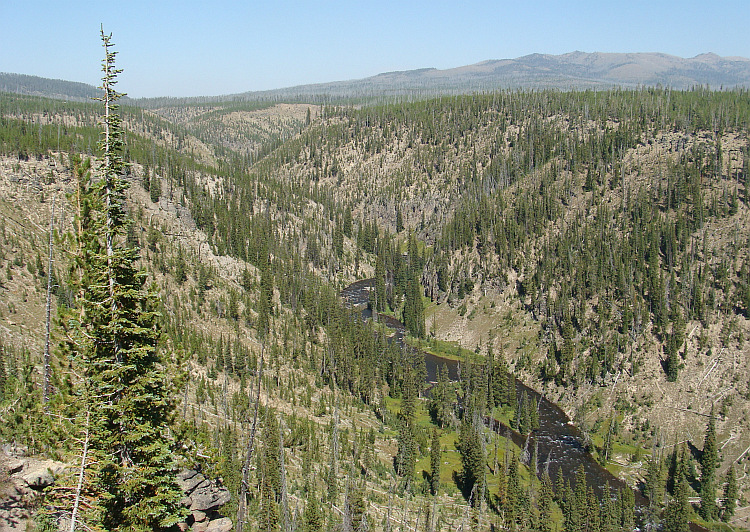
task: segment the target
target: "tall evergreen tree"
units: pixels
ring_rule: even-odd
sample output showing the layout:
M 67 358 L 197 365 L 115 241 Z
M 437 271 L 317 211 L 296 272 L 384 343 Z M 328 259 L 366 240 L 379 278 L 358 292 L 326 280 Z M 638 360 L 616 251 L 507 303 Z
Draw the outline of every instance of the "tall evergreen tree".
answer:
M 105 52 L 102 83 L 104 110 L 99 179 L 96 183 L 80 182 L 77 218 L 75 276 L 77 313 L 68 317 L 66 338 L 63 347 L 84 377 L 80 385 L 90 414 L 90 449 L 92 457 L 87 477 L 89 481 L 86 488 L 95 502 L 87 524 L 107 530 L 159 530 L 169 528 L 181 519 L 183 511 L 179 504 L 182 494 L 175 482 L 175 464 L 167 428 L 173 413 L 170 388 L 163 371 L 163 361 L 157 349 L 158 336 L 157 293 L 145 287 L 146 273 L 137 266 L 140 251 L 126 244 L 128 221 L 125 196 L 123 148 L 123 132 L 116 102 L 121 95 L 113 89 L 120 70 L 114 67 L 115 53 L 112 49 L 111 35 L 105 35 L 102 28 L 101 35 Z
M 436 427 L 433 427 L 430 454 L 430 463 L 431 467 L 430 472 L 430 486 L 432 495 L 436 495 L 439 489 L 440 483 L 440 474 L 441 452 L 440 441 L 438 431 Z
M 688 522 L 689 511 L 688 488 L 687 481 L 683 473 L 682 468 L 678 468 L 677 478 L 675 480 L 675 496 L 668 502 L 665 514 L 665 529 L 671 532 L 687 532 L 689 529 Z
M 518 468 L 518 457 L 513 453 L 509 459 L 506 491 L 505 504 L 505 517 L 506 523 L 512 530 L 516 530 L 516 523 L 519 519 L 519 515 L 521 504 L 521 490 L 519 473 Z
M 317 497 L 314 481 L 308 493 L 307 500 L 302 517 L 303 530 L 306 532 L 318 532 L 324 529 L 324 517 L 320 507 L 321 502 Z
M 479 507 L 484 487 L 486 461 L 482 446 L 482 426 L 477 416 L 466 413 L 461 424 L 458 445 L 461 456 L 463 488 L 466 496 L 470 499 L 472 506 Z
M 538 502 L 538 519 L 536 529 L 539 532 L 550 532 L 553 530 L 552 511 L 553 495 L 552 482 L 548 474 L 545 472 L 542 476 L 541 485 Z
M 425 337 L 425 327 L 424 308 L 422 300 L 422 291 L 418 276 L 418 272 L 414 271 L 409 271 L 409 276 L 403 314 L 403 318 L 404 324 L 411 334 L 416 337 L 421 338 Z
M 401 410 L 399 417 L 398 452 L 396 459 L 396 469 L 398 474 L 405 477 L 408 485 L 414 476 L 417 454 L 416 431 L 416 406 L 418 381 L 416 374 L 411 367 L 407 367 L 403 384 Z
M 701 499 L 700 516 L 707 520 L 713 520 L 717 518 L 716 495 L 716 483 L 715 479 L 716 469 L 718 465 L 718 455 L 714 415 L 714 410 L 712 406 L 710 413 L 704 440 L 703 450 L 700 461 L 701 465 L 700 492 Z
M 633 490 L 626 486 L 624 489 L 620 490 L 618 498 L 620 509 L 620 525 L 623 530 L 631 531 L 634 527 L 634 519 L 635 495 Z
M 376 259 L 375 274 L 375 289 L 371 296 L 375 298 L 373 307 L 376 312 L 384 312 L 386 309 L 387 298 L 386 293 L 386 276 L 385 265 L 379 254 Z
M 738 494 L 738 488 L 733 464 L 732 466 L 731 464 L 726 474 L 723 495 L 722 499 L 721 516 L 722 521 L 726 522 L 729 521 L 734 514 L 736 506 L 736 502 Z

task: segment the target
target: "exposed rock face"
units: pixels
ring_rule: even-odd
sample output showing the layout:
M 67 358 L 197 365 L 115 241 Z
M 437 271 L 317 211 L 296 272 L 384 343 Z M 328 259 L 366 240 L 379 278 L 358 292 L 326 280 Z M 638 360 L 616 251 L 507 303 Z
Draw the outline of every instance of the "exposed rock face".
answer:
M 20 530 L 25 530 L 27 521 L 30 517 L 29 509 L 40 496 L 44 488 L 54 483 L 56 477 L 60 475 L 68 466 L 63 463 L 50 460 L 40 460 L 23 456 L 26 450 L 4 445 L 0 449 L 0 532 L 6 532 Z
M 234 527 L 231 519 L 218 515 L 215 510 L 230 501 L 231 496 L 228 490 L 215 482 L 207 479 L 199 472 L 195 470 L 183 470 L 177 476 L 177 483 L 186 495 L 182 503 L 192 511 L 185 524 L 194 532 L 228 532 Z
M 51 460 L 40 460 L 24 456 L 24 450 L 12 449 L 5 445 L 0 448 L 0 532 L 13 532 L 25 529 L 30 516 L 29 510 L 45 488 L 53 484 L 69 465 Z M 214 481 L 209 480 L 196 470 L 183 470 L 177 476 L 177 485 L 186 493 L 182 503 L 192 511 L 186 521 L 178 524 L 179 530 L 198 532 L 229 532 L 234 527 L 231 519 L 218 514 L 217 509 L 231 500 L 231 496 L 228 490 Z
M 35 490 L 40 491 L 54 483 L 56 477 L 60 475 L 68 466 L 66 464 L 50 460 L 38 461 L 32 461 L 30 460 L 19 476 L 30 488 Z
M 207 527 L 206 532 L 228 532 L 233 529 L 233 524 L 230 518 L 224 517 L 218 519 L 212 520 Z

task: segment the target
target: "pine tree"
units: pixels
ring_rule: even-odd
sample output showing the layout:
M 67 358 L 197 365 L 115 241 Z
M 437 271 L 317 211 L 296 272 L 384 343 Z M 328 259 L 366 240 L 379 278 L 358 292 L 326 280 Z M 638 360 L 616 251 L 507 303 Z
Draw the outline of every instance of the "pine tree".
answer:
M 354 531 L 359 530 L 360 528 L 366 520 L 366 515 L 367 503 L 364 483 L 362 484 L 355 482 L 350 488 L 347 494 L 347 499 L 346 504 L 349 515 L 349 520 Z
M 736 506 L 736 502 L 738 494 L 738 488 L 733 464 L 732 466 L 731 464 L 726 474 L 722 500 L 721 517 L 722 521 L 726 522 L 729 521 L 734 514 Z
M 665 529 L 670 531 L 679 532 L 685 532 L 689 531 L 688 520 L 689 513 L 688 484 L 681 468 L 678 468 L 677 478 L 675 480 L 675 496 L 668 502 L 665 514 Z
M 509 459 L 506 494 L 505 513 L 506 524 L 515 530 L 515 525 L 520 516 L 519 515 L 521 504 L 521 490 L 517 456 L 514 453 Z
M 324 517 L 321 510 L 320 503 L 317 497 L 316 490 L 313 484 L 308 493 L 307 501 L 305 507 L 302 518 L 303 522 L 303 530 L 306 532 L 318 532 L 323 530 L 324 526 Z
M 567 511 L 565 514 L 565 529 L 573 532 L 582 531 L 586 529 L 586 524 L 588 509 L 588 497 L 585 471 L 581 465 L 575 475 L 575 481 L 571 500 L 568 505 Z
M 375 289 L 373 293 L 371 293 L 371 298 L 374 294 L 375 300 L 373 309 L 378 312 L 384 312 L 386 309 L 387 298 L 386 293 L 386 275 L 385 266 L 381 257 L 378 255 L 376 259 L 375 274 Z
M 92 457 L 86 489 L 95 500 L 94 511 L 87 516 L 88 523 L 107 530 L 159 530 L 169 528 L 181 519 L 183 511 L 179 504 L 182 494 L 175 482 L 175 464 L 167 428 L 173 413 L 173 403 L 170 398 L 171 389 L 163 370 L 163 361 L 157 349 L 158 333 L 157 292 L 145 288 L 146 273 L 138 268 L 139 251 L 126 243 L 128 220 L 125 197 L 126 184 L 121 177 L 126 167 L 122 157 L 123 132 L 116 102 L 121 95 L 113 89 L 120 70 L 114 68 L 115 52 L 111 50 L 111 36 L 101 33 L 105 54 L 102 83 L 104 108 L 100 178 L 96 183 L 80 182 L 78 191 L 75 272 L 73 283 L 77 285 L 76 314 L 68 315 L 66 339 L 62 348 L 72 359 L 83 378 L 79 386 L 90 413 L 90 449 Z
M 620 523 L 621 529 L 629 531 L 633 530 L 635 517 L 634 513 L 635 501 L 635 495 L 632 489 L 626 487 L 620 490 L 618 498 L 620 514 Z
M 538 520 L 536 530 L 539 532 L 551 532 L 553 528 L 552 513 L 553 494 L 552 491 L 552 482 L 548 474 L 545 472 L 542 476 L 541 485 L 538 503 Z
M 592 487 L 589 485 L 587 493 L 587 501 L 585 523 L 585 528 L 586 532 L 601 532 L 601 513 L 598 499 L 595 495 Z
M 399 417 L 398 450 L 398 454 L 396 460 L 396 468 L 399 475 L 406 477 L 407 484 L 409 484 L 414 474 L 417 455 L 416 432 L 416 415 L 417 383 L 417 377 L 414 371 L 409 366 L 404 377 L 401 410 Z
M 617 501 L 612 495 L 609 483 L 607 481 L 603 494 L 604 501 L 603 502 L 601 514 L 601 528 L 603 532 L 614 532 L 619 529 L 620 523 Z
M 409 274 L 406 297 L 404 307 L 403 316 L 404 324 L 411 334 L 416 337 L 421 338 L 425 337 L 425 327 L 424 308 L 422 300 L 422 291 L 418 276 L 418 272 L 412 270 Z
M 713 520 L 717 518 L 715 473 L 718 465 L 718 452 L 717 447 L 714 414 L 713 406 L 710 411 L 709 420 L 705 435 L 703 449 L 700 462 L 701 466 L 700 491 L 701 500 L 700 513 L 701 517 L 707 520 Z
M 439 435 L 436 427 L 434 427 L 432 433 L 430 456 L 430 463 L 431 467 L 430 472 L 430 486 L 432 495 L 436 495 L 439 489 L 440 483 L 441 448 Z
M 271 270 L 271 266 L 270 257 L 267 250 L 263 250 L 260 268 L 260 295 L 258 303 L 258 315 L 257 330 L 260 337 L 265 338 L 268 333 L 270 324 L 270 317 L 273 313 L 273 274 Z
M 471 501 L 473 506 L 479 506 L 484 486 L 484 474 L 486 465 L 484 453 L 482 447 L 482 426 L 475 415 L 466 414 L 460 428 L 458 448 L 461 455 L 463 488 L 465 494 Z
M 281 518 L 279 512 L 279 506 L 275 498 L 275 493 L 268 478 L 264 475 L 261 480 L 260 495 L 260 501 L 259 524 L 261 530 L 272 532 L 279 531 Z

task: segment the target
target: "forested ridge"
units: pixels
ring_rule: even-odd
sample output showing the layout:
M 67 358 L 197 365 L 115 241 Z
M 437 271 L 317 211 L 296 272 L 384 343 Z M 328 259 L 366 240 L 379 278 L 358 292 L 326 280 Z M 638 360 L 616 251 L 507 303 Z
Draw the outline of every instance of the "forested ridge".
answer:
M 695 90 L 652 89 L 575 92 L 512 91 L 360 106 L 217 103 L 145 109 L 122 106 L 124 177 L 129 186 L 123 242 L 140 252 L 138 262 L 155 285 L 160 335 L 155 346 L 169 380 L 171 449 L 177 462 L 223 480 L 233 498 L 221 511 L 247 530 L 406 529 L 630 530 L 651 524 L 682 531 L 690 520 L 719 528 L 747 504 L 749 372 L 747 336 L 750 307 L 748 131 L 750 100 L 746 91 Z M 57 203 L 52 286 L 57 308 L 53 384 L 60 401 L 77 380 L 71 373 L 63 317 L 81 308 L 73 261 L 61 238 L 74 227 L 74 189 L 83 158 L 98 153 L 100 104 L 68 103 L 3 93 L 0 97 L 0 151 L 2 155 L 2 356 L 0 390 L 4 441 L 17 441 L 35 452 L 74 461 L 81 448 L 65 431 L 81 430 L 81 419 L 63 422 L 47 414 L 42 402 L 41 315 L 47 278 L 46 240 L 53 195 Z M 524 438 L 539 426 L 534 401 L 516 391 L 517 378 L 557 400 L 583 431 L 586 445 L 599 461 L 651 501 L 638 511 L 631 490 L 613 490 L 604 498 L 586 485 L 583 471 L 573 480 L 546 474 L 535 453 L 485 426 L 485 417 L 494 417 Z M 401 350 L 382 320 L 363 321 L 340 301 L 340 290 L 356 280 L 374 278 L 368 307 L 405 323 L 411 348 Z M 450 382 L 445 367 L 428 386 L 423 350 L 461 362 L 460 379 Z M 37 521 L 70 511 L 64 496 L 37 502 Z

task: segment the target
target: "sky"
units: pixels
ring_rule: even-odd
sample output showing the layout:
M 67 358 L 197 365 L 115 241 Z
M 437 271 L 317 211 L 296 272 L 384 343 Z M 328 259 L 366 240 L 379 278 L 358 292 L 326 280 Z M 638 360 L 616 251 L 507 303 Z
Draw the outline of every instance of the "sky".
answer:
M 585 52 L 660 52 L 687 58 L 710 51 L 722 56 L 750 57 L 748 30 L 750 3 L 746 0 L 643 0 L 610 1 L 518 0 L 390 1 L 244 1 L 212 0 L 95 2 L 71 0 L 0 0 L 0 71 L 100 85 L 102 55 L 100 27 L 110 34 L 118 54 L 115 65 L 123 70 L 117 88 L 132 97 L 221 95 L 367 77 L 383 72 L 431 67 L 446 69 L 493 59 L 514 58 L 533 53 L 561 54 L 578 50 Z

